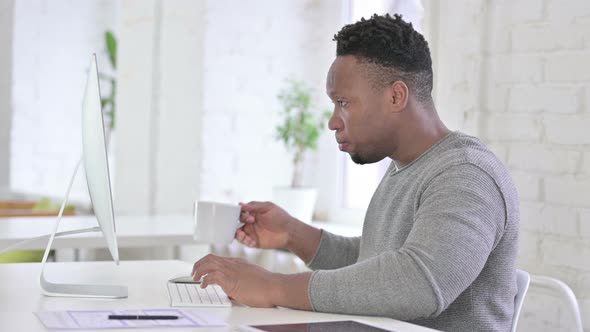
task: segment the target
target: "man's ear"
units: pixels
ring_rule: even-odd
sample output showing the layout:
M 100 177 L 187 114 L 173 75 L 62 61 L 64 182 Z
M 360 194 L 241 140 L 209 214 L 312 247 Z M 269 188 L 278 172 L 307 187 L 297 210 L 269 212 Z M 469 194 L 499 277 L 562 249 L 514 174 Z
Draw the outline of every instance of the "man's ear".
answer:
M 395 113 L 403 111 L 406 107 L 409 99 L 409 89 L 407 85 L 402 81 L 394 81 L 391 86 L 391 102 L 393 105 L 393 109 Z

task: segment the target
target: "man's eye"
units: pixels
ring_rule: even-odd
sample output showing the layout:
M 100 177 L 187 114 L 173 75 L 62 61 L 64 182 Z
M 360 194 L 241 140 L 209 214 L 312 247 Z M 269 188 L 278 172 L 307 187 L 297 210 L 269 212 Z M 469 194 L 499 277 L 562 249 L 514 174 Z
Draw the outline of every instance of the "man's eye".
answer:
M 337 101 L 340 107 L 345 108 L 347 107 L 349 103 L 347 101 L 341 100 L 339 100 Z

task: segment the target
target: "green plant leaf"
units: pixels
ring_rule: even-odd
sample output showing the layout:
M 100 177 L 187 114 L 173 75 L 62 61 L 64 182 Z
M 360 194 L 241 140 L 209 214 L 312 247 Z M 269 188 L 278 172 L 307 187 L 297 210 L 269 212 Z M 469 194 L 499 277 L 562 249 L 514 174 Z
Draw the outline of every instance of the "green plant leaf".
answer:
M 113 33 L 109 30 L 108 29 L 105 33 L 105 40 L 109 57 L 112 67 L 116 69 L 117 57 L 117 41 Z

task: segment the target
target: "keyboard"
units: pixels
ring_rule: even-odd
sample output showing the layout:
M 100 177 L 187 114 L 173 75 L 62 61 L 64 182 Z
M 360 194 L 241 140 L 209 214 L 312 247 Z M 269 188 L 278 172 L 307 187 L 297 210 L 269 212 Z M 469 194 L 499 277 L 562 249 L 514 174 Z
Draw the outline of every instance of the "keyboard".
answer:
M 199 283 L 178 283 L 168 282 L 167 287 L 170 300 L 170 305 L 174 307 L 231 307 L 231 302 L 227 295 L 219 285 L 210 285 L 202 290 Z

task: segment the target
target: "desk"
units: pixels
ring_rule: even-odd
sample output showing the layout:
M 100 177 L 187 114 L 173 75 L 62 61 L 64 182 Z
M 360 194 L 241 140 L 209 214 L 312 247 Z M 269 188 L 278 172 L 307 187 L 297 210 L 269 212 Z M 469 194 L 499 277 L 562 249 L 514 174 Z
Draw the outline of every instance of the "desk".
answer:
M 192 235 L 192 216 L 140 216 L 126 217 L 116 217 L 116 229 L 119 248 L 147 247 L 160 246 L 173 246 L 185 244 L 195 244 Z M 0 219 L 0 249 L 23 240 L 51 233 L 55 224 L 55 217 L 17 217 Z M 95 232 L 59 237 L 54 242 L 52 248 L 56 249 L 65 248 L 106 248 L 106 243 L 100 232 Z M 93 227 L 98 225 L 95 216 L 69 216 L 62 218 L 58 231 L 65 231 Z M 48 242 L 44 240 L 31 243 L 21 249 L 44 249 Z
M 117 216 L 115 221 L 116 225 L 118 248 L 129 248 L 163 246 L 173 246 L 198 244 L 193 238 L 193 225 L 192 216 Z M 47 234 L 51 234 L 55 223 L 55 217 L 13 217 L 13 218 L 0 218 L 0 249 L 16 243 L 20 241 Z M 106 248 L 106 243 L 100 232 L 87 233 L 71 235 L 57 238 L 52 245 L 52 249 L 69 248 Z M 93 227 L 98 225 L 95 216 L 68 216 L 63 217 L 58 231 L 65 231 Z M 325 229 L 336 234 L 347 236 L 361 236 L 361 226 L 351 226 L 317 222 L 314 226 Z M 21 249 L 46 249 L 47 240 L 32 242 Z
M 119 267 L 112 262 L 85 262 L 51 263 L 46 266 L 45 274 L 50 281 L 89 283 L 107 283 L 127 285 L 129 289 L 129 298 L 117 300 L 45 297 L 40 293 L 39 280 L 40 263 L 0 264 L 0 331 L 46 331 L 44 327 L 32 313 L 36 311 L 63 310 L 88 310 L 158 308 L 168 307 L 168 298 L 165 283 L 171 276 L 190 272 L 192 264 L 171 260 L 169 261 L 123 261 Z M 203 308 L 202 310 L 216 315 L 232 325 L 244 325 L 290 323 L 297 323 L 314 321 L 357 320 L 367 324 L 398 331 L 433 331 L 426 328 L 387 318 L 328 314 L 284 309 L 252 308 L 236 305 L 231 308 Z M 197 331 L 232 331 L 232 328 L 204 328 Z M 173 328 L 164 331 L 186 331 L 191 329 Z M 104 330 L 108 331 L 135 331 L 133 330 Z

